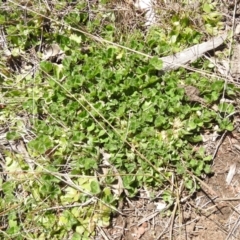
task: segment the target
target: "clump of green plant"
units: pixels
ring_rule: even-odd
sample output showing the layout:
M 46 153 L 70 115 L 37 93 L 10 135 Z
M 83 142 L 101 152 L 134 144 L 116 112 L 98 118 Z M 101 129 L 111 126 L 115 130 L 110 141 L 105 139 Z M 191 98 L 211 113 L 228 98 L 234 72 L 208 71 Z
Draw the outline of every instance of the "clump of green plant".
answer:
M 7 147 L 2 152 L 5 160 L 2 171 L 8 175 L 1 179 L 0 186 L 1 221 L 5 223 L 0 234 L 1 238 L 28 239 L 89 239 L 94 236 L 95 226 L 109 226 L 111 214 L 117 212 L 117 204 L 124 196 L 135 197 L 142 186 L 156 190 L 165 188 L 164 199 L 169 202 L 173 201 L 175 195 L 168 187 L 173 175 L 178 182 L 184 179 L 186 191 L 195 192 L 193 175 L 200 177 L 210 172 L 210 157 L 206 156 L 202 148 L 199 152 L 193 151 L 193 146 L 202 141 L 201 134 L 205 131 L 212 131 L 215 125 L 219 125 L 219 132 L 234 129 L 229 117 L 234 111 L 234 105 L 219 102 L 224 85 L 223 81 L 208 79 L 197 73 L 190 73 L 183 69 L 160 75 L 161 61 L 156 57 L 151 59 L 108 43 L 94 41 L 84 31 L 96 34 L 96 28 L 101 36 L 135 50 L 156 55 L 168 54 L 198 42 L 203 34 L 197 30 L 191 15 L 185 13 L 180 16 L 174 15 L 170 19 L 169 26 L 174 28 L 170 31 L 151 29 L 146 35 L 138 29 L 118 39 L 119 33 L 115 27 L 114 19 L 108 18 L 108 23 L 102 25 L 98 18 L 91 19 L 86 1 L 80 1 L 72 7 L 68 2 L 62 1 L 47 11 L 52 6 L 42 5 L 41 16 L 36 10 L 37 2 L 32 2 L 28 9 L 10 4 L 12 12 L 1 10 L 1 24 L 5 24 L 8 44 L 11 50 L 18 49 L 17 53 L 1 63 L 1 79 L 4 103 L 1 109 L 1 123 L 3 127 L 8 124 L 6 140 L 13 142 L 22 142 L 26 151 L 14 152 Z M 218 110 L 190 101 L 179 84 L 191 85 L 197 87 L 209 106 L 218 105 Z M 43 46 L 55 43 L 65 55 L 59 60 L 44 57 Z M 9 65 L 9 59 L 21 59 L 18 72 Z M 215 11 L 210 2 L 201 6 L 204 12 L 211 13 Z M 227 85 L 226 94 L 231 97 L 237 91 L 233 85 Z M 211 27 L 218 27 L 218 21 L 211 21 Z M 36 70 L 27 73 L 29 64 Z M 80 33 L 75 27 L 80 27 Z M 32 64 L 34 58 L 36 66 Z

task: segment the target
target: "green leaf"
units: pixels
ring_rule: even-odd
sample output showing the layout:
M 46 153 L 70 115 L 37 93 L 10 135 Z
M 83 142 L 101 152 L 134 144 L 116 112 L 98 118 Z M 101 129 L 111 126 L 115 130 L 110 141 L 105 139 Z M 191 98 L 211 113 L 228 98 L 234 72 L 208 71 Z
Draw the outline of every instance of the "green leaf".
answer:
M 155 57 L 151 58 L 149 62 L 151 66 L 152 65 L 156 70 L 161 70 L 162 68 L 162 62 L 158 57 Z
M 233 131 L 234 127 L 233 123 L 228 119 L 226 118 L 222 119 L 220 119 L 218 120 L 219 124 L 221 130 Z
M 212 9 L 212 5 L 208 3 L 204 3 L 203 6 L 203 11 L 207 13 L 210 13 Z
M 99 184 L 97 181 L 91 181 L 90 188 L 91 186 L 91 192 L 94 194 L 99 194 L 101 191 Z
M 12 194 L 14 190 L 15 186 L 15 183 L 13 182 L 6 182 L 2 184 L 2 188 L 3 192 L 7 195 L 8 194 Z
M 78 233 L 75 232 L 72 236 L 71 240 L 77 240 L 82 239 L 82 235 Z
M 184 182 L 186 183 L 185 184 L 186 188 L 190 190 L 193 189 L 194 185 L 193 181 L 192 180 L 188 180 Z
M 218 108 L 221 113 L 225 113 L 230 114 L 234 112 L 235 110 L 234 106 L 231 104 L 226 103 L 224 102 L 225 103 L 220 103 Z
M 80 197 L 80 192 L 77 190 L 71 187 L 67 187 L 64 191 L 65 193 L 64 195 L 60 197 L 62 203 L 73 203 L 78 201 Z
M 42 70 L 48 73 L 49 72 L 52 70 L 53 70 L 53 64 L 51 62 L 47 61 L 43 62 L 41 62 L 40 65 Z
M 80 159 L 84 161 L 84 166 L 85 170 L 96 169 L 97 169 L 97 164 L 95 159 L 87 158 L 83 158 L 85 159 Z
M 49 136 L 43 135 L 38 137 L 34 140 L 33 140 L 28 143 L 28 147 L 33 150 L 40 154 L 44 154 L 45 152 L 53 147 L 53 142 L 51 138 Z
M 19 132 L 8 132 L 6 138 L 9 140 L 16 140 L 21 138 L 21 134 L 20 136 Z
M 204 168 L 204 172 L 207 174 L 210 174 L 212 172 L 211 167 L 210 165 L 206 165 Z
M 78 43 L 79 45 L 82 41 L 82 40 L 81 36 L 77 36 L 76 34 L 71 34 L 70 37 L 70 39 Z

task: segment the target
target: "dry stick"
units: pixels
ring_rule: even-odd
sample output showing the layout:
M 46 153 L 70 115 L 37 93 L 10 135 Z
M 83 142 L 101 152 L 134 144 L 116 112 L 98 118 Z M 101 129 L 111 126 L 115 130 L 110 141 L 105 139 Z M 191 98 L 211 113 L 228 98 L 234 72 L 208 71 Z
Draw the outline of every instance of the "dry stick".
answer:
M 174 229 L 177 228 L 186 226 L 194 222 L 195 222 L 199 221 L 200 217 L 196 217 L 196 218 L 190 221 L 189 221 L 186 223 L 179 226 L 174 227 Z M 157 236 L 156 240 L 158 240 L 162 237 L 164 233 L 168 232 L 169 230 L 166 229 L 170 226 L 169 225 L 171 220 L 170 218 L 169 221 L 165 227 L 163 231 L 159 236 Z
M 182 192 L 183 186 L 183 182 L 182 180 L 179 188 L 177 192 L 177 196 L 173 211 L 171 217 L 170 230 L 169 235 L 169 239 L 172 240 L 173 229 L 174 219 L 175 221 L 176 212 L 180 202 L 180 197 Z
M 167 228 L 168 229 L 171 222 L 171 218 L 170 218 L 167 224 L 164 229 L 160 234 L 161 235 L 157 236 L 156 240 L 158 240 L 167 232 Z
M 184 183 L 184 181 L 182 180 L 180 185 L 178 194 L 177 199 L 178 204 L 179 216 L 182 216 L 181 217 L 181 218 L 179 217 L 179 226 L 182 225 L 182 217 L 184 215 L 181 215 L 181 207 L 180 202 L 181 204 L 181 199 Z M 181 234 L 181 227 L 179 230 Z M 181 221 L 181 225 L 180 223 Z
M 10 213 L 8 212 L 14 209 L 16 209 L 21 206 L 21 203 L 18 204 L 16 204 L 12 206 L 7 209 L 2 211 L 1 213 L 0 211 L 0 217 L 3 216 L 7 215 Z
M 217 198 L 215 201 L 214 199 L 215 202 L 224 201 L 240 201 L 240 197 L 236 198 Z
M 140 220 L 139 220 L 137 225 L 138 227 L 145 222 L 146 222 L 157 216 L 160 212 L 160 210 L 157 210 L 152 213 L 144 217 Z
M 181 210 L 181 204 L 180 206 L 181 201 L 180 197 L 182 193 L 183 187 L 183 181 L 181 181 L 179 192 L 177 199 L 176 199 L 178 204 L 179 220 L 179 226 L 181 226 L 183 222 L 183 216 Z M 182 229 L 183 228 L 179 227 L 179 235 L 181 236 Z
M 30 213 L 42 212 L 45 211 L 56 210 L 60 210 L 65 209 L 79 207 L 77 208 L 84 207 L 91 204 L 92 202 L 96 200 L 97 199 L 90 198 L 90 199 L 83 203 L 77 204 L 72 204 L 68 205 L 56 206 L 47 208 L 43 208 L 35 209 Z
M 214 165 L 214 159 L 217 153 L 220 146 L 221 145 L 224 138 L 227 132 L 226 129 L 225 131 L 222 135 L 220 139 L 221 140 L 219 140 L 213 155 L 212 157 L 213 161 L 213 164 L 211 165 Z
M 172 240 L 173 228 L 173 226 L 174 222 L 177 209 L 178 205 L 178 203 L 176 200 L 173 211 L 171 215 L 171 220 L 170 225 L 169 229 L 170 227 L 169 234 L 169 239 Z
M 192 178 L 195 178 L 199 183 L 200 181 L 200 185 L 201 184 L 209 190 L 210 194 L 218 196 L 217 195 L 217 193 L 209 186 L 198 177 L 196 176 L 190 171 L 186 169 L 186 171 L 190 174 Z
M 233 234 L 236 229 L 236 228 L 239 223 L 240 217 L 240 213 L 238 209 L 236 209 L 236 206 L 235 208 L 231 202 L 228 202 L 228 203 L 231 207 L 231 209 L 239 215 L 238 219 L 237 220 L 232 228 L 228 234 L 227 238 L 226 239 L 226 240 L 230 238 L 229 237 L 232 235 L 235 239 L 236 238 Z
M 236 229 L 236 228 L 238 225 L 240 221 L 240 215 L 232 228 L 228 234 L 225 240 L 228 240 L 234 232 Z
M 100 232 L 104 240 L 110 240 L 106 234 L 103 230 L 102 228 L 97 226 L 98 231 Z

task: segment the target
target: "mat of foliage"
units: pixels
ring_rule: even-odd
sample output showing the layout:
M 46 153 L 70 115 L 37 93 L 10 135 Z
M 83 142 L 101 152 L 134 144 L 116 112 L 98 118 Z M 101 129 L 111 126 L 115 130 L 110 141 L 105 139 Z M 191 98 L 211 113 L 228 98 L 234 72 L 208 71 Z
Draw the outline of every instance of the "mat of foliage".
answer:
M 95 226 L 109 226 L 111 214 L 117 212 L 118 202 L 127 196 L 132 197 L 136 196 L 142 188 L 148 189 L 154 199 L 156 191 L 164 190 L 161 197 L 170 206 L 176 198 L 175 191 L 178 184 L 183 180 L 186 193 L 193 193 L 197 187 L 193 175 L 200 177 L 210 173 L 211 156 L 207 156 L 201 146 L 196 152 L 196 147 L 201 145 L 203 132 L 213 132 L 218 125 L 219 134 L 225 130 L 230 131 L 234 128 L 230 116 L 234 111 L 234 106 L 230 103 L 219 103 L 224 87 L 224 82 L 182 69 L 161 75 L 161 63 L 158 57 L 149 58 L 105 42 L 97 41 L 87 35 L 83 31 L 141 52 L 156 56 L 164 56 L 201 42 L 210 35 L 203 35 L 194 21 L 194 16 L 201 20 L 205 29 L 213 33 L 222 27 L 221 16 L 216 10 L 216 6 L 209 1 L 201 1 L 199 12 L 185 11 L 180 14 L 169 10 L 166 26 L 145 30 L 137 28 L 127 33 L 116 27 L 114 11 L 109 10 L 103 1 L 98 5 L 92 5 L 92 13 L 85 1 L 71 4 L 61 0 L 48 5 L 33 1 L 24 8 L 13 1 L 9 1 L 1 8 L 0 23 L 4 28 L 11 56 L 3 58 L 0 65 L 2 102 L 1 109 L 1 127 L 7 131 L 7 142 L 24 142 L 27 153 L 19 153 L 10 147 L 2 149 L 2 177 L 0 183 L 0 209 L 1 226 L 0 237 L 6 239 L 88 239 L 93 236 Z M 189 85 L 197 87 L 209 107 L 189 100 L 183 88 L 178 85 Z M 53 44 L 61 48 L 62 59 L 44 58 L 44 49 Z M 193 67 L 209 71 L 213 66 L 200 58 Z M 236 91 L 235 86 L 228 84 L 226 88 L 226 97 L 232 98 Z

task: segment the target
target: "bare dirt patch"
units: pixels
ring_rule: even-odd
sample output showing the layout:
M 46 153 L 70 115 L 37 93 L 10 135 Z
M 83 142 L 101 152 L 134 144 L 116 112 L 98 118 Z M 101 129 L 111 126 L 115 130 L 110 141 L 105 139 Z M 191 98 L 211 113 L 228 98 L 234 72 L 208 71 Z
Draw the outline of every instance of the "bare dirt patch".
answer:
M 240 162 L 239 147 L 240 133 L 236 130 L 231 134 L 226 136 L 222 144 L 219 149 L 213 164 L 212 169 L 214 175 L 205 182 L 216 192 L 218 197 L 211 196 L 203 192 L 199 193 L 195 201 L 198 206 L 202 206 L 203 213 L 198 223 L 202 228 L 199 232 L 198 236 L 192 239 L 204 239 L 208 240 L 213 239 L 240 239 L 239 225 L 240 195 L 240 171 L 239 173 Z M 235 169 L 235 173 L 229 185 L 226 181 L 229 175 L 230 169 Z

